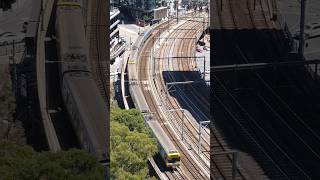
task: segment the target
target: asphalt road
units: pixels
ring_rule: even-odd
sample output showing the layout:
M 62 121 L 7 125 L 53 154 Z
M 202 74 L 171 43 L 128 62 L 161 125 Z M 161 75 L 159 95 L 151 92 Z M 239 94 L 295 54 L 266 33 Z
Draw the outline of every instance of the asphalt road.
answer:
M 39 2 L 39 0 L 31 0 L 33 1 L 27 0 L 17 0 L 18 4 L 18 6 L 17 8 L 10 11 L 5 11 L 1 14 L 0 15 L 0 33 L 3 32 L 9 32 L 16 33 L 20 31 L 24 22 L 30 20 L 31 17 L 34 10 L 35 4 L 36 6 Z

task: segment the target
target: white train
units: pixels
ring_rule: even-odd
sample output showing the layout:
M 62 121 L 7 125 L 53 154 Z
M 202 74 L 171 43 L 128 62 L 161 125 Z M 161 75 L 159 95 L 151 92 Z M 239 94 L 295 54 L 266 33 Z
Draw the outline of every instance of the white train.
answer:
M 56 12 L 56 30 L 58 53 L 59 61 L 61 62 L 59 67 L 61 84 L 61 89 L 64 102 L 80 143 L 83 149 L 96 156 L 101 163 L 106 163 L 109 161 L 108 146 L 109 139 L 108 132 L 108 113 L 107 104 L 100 93 L 91 73 L 88 61 L 88 50 L 85 38 L 85 33 L 83 21 L 83 17 L 81 7 L 79 0 L 58 0 Z

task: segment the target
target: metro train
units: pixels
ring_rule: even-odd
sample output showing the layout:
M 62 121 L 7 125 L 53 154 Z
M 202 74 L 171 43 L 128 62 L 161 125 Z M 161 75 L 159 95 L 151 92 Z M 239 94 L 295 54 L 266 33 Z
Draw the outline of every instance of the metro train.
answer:
M 150 127 L 152 131 L 154 136 L 156 137 L 160 151 L 160 155 L 166 166 L 166 167 L 174 169 L 180 166 L 180 161 L 181 155 L 179 151 L 176 148 L 168 136 L 166 135 L 161 126 L 156 120 L 147 120 L 146 122 L 149 127 Z
M 108 129 L 107 122 L 108 113 L 107 104 L 100 93 L 97 85 L 93 78 L 90 68 L 89 63 L 88 49 L 85 38 L 85 32 L 81 5 L 79 0 L 58 0 L 56 8 L 56 22 L 55 26 L 56 32 L 57 51 L 59 62 L 59 69 L 61 89 L 64 103 L 71 120 L 72 124 L 82 148 L 95 156 L 100 162 L 104 164 L 109 162 L 108 145 Z

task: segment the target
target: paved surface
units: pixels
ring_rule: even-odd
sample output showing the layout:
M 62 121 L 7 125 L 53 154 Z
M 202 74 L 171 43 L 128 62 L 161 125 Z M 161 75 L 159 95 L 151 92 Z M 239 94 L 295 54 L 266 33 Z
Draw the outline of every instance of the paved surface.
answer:
M 118 25 L 119 29 L 119 33 L 120 37 L 124 38 L 125 41 L 129 43 L 131 42 L 133 44 L 137 39 L 140 33 L 142 34 L 144 31 L 148 29 L 148 27 L 140 27 L 134 24 L 120 24 Z
M 30 20 L 31 15 L 34 11 L 33 7 L 39 3 L 41 1 L 37 0 L 17 0 L 17 2 L 13 4 L 13 9 L 10 11 L 5 11 L 1 13 L 0 14 L 0 25 L 1 23 L 0 29 L 0 33 L 3 32 L 11 32 L 16 33 L 20 31 L 24 22 Z
M 286 21 L 291 31 L 291 33 L 293 33 L 299 29 L 300 23 L 300 5 L 299 1 L 295 0 L 279 0 L 278 3 L 280 9 L 282 14 Z M 320 22 L 320 1 L 318 0 L 308 0 L 307 3 L 306 24 L 316 22 Z M 313 59 L 320 58 L 320 37 L 315 38 L 306 40 L 306 44 L 308 44 L 308 45 L 305 49 L 305 57 L 308 59 Z

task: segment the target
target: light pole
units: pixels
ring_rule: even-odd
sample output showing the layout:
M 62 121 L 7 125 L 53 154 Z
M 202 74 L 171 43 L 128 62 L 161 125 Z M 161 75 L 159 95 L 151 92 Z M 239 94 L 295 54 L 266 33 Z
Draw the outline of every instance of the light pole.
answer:
M 177 25 L 178 23 L 178 17 L 179 19 L 178 14 L 178 9 L 179 11 L 178 6 L 178 1 L 174 1 L 176 2 L 176 7 L 177 21 Z

